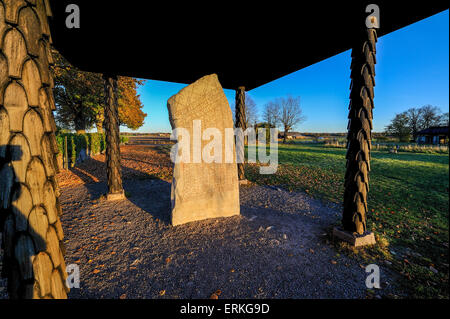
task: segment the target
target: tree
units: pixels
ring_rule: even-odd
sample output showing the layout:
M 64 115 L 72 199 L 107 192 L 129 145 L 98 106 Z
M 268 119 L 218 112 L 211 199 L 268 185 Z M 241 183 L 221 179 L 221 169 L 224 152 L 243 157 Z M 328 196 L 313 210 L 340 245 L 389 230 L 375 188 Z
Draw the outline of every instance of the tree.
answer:
M 283 143 L 286 143 L 287 133 L 291 130 L 296 126 L 306 120 L 306 116 L 303 116 L 303 111 L 300 106 L 300 97 L 295 97 L 289 96 L 286 98 L 279 98 L 274 101 L 275 108 L 279 110 L 280 117 L 279 120 L 283 128 L 284 134 Z
M 279 125 L 281 116 L 280 115 L 280 109 L 273 101 L 269 101 L 264 107 L 263 118 L 263 120 L 271 126 L 276 127 Z
M 439 125 L 439 122 L 441 110 L 438 107 L 430 105 L 426 105 L 424 106 L 423 106 L 419 109 L 420 113 L 420 123 L 421 129 L 425 129 L 429 127 Z
M 410 121 L 407 112 L 403 112 L 401 113 L 396 115 L 389 125 L 387 126 L 386 127 L 386 133 L 387 133 L 398 138 L 402 142 L 408 142 L 410 138 L 411 134 L 411 130 L 409 125 Z
M 101 74 L 80 71 L 69 64 L 67 60 L 55 50 L 54 52 L 55 65 L 53 68 L 53 72 L 55 80 L 55 87 L 54 91 L 56 107 L 56 120 L 59 126 L 68 129 L 75 129 L 77 133 L 83 133 L 95 125 L 98 132 L 103 132 L 104 110 L 104 83 Z M 119 76 L 117 81 L 118 89 L 119 120 L 120 124 L 132 129 L 136 129 L 142 126 L 145 118 L 148 115 L 142 111 L 143 106 L 137 93 L 137 88 L 145 82 L 134 78 Z
M 410 134 L 415 140 L 419 131 L 434 126 L 448 126 L 448 112 L 441 115 L 441 111 L 439 107 L 428 105 L 426 105 L 419 108 L 411 108 L 406 111 L 396 115 L 389 125 L 385 127 L 387 133 L 397 137 L 402 141 L 409 141 Z
M 258 111 L 256 107 L 256 104 L 252 98 L 246 93 L 245 100 L 246 122 L 246 126 L 247 128 L 251 126 L 256 124 L 258 120 Z
M 124 125 L 131 129 L 136 130 L 144 124 L 144 120 L 147 114 L 142 111 L 143 106 L 140 100 L 140 95 L 137 94 L 137 88 L 144 84 L 144 80 L 140 80 L 133 78 L 120 76 L 118 79 L 118 93 L 119 117 L 120 125 Z
M 96 121 L 97 114 L 101 112 L 103 95 L 103 82 L 100 74 L 81 71 L 71 66 L 65 58 L 54 50 L 54 55 L 55 66 L 53 67 L 54 83 L 54 93 L 56 108 L 56 121 L 62 128 L 75 129 L 77 133 L 84 133 L 86 129 L 90 129 Z
M 439 120 L 439 125 L 442 126 L 449 126 L 449 112 L 447 112 L 440 115 Z
M 411 108 L 406 111 L 406 115 L 408 118 L 408 125 L 413 136 L 413 139 L 415 139 L 417 135 L 417 132 L 421 130 L 421 110 L 417 108 Z

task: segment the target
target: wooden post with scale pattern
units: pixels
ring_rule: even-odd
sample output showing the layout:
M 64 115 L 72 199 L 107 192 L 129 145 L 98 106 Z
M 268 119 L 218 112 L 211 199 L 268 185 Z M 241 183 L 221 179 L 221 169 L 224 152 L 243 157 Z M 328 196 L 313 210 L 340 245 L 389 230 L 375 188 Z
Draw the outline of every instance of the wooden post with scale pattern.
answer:
M 66 298 L 68 290 L 64 282 L 67 277 L 63 255 L 63 233 L 60 221 L 61 210 L 58 198 L 60 193 L 56 175 L 59 169 L 56 157 L 58 150 L 55 135 L 56 126 L 52 112 L 55 108 L 52 91 L 53 83 L 49 67 L 53 63 L 50 50 L 51 38 L 47 19 L 51 14 L 48 0 L 0 0 L 0 222 L 4 255 L 3 270 L 2 274 L 8 278 L 8 292 L 10 298 Z

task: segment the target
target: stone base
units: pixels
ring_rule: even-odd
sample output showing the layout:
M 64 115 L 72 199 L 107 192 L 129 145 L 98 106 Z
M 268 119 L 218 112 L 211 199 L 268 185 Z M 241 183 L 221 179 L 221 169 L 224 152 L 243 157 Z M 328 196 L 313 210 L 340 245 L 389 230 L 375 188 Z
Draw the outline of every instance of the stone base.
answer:
M 106 195 L 106 199 L 109 201 L 111 201 L 122 200 L 126 198 L 125 193 L 123 190 L 122 192 L 118 193 L 109 193 Z
M 239 180 L 239 185 L 246 185 L 250 182 L 246 179 L 244 180 Z
M 228 191 L 220 193 L 216 193 L 213 197 L 205 196 L 205 198 L 185 199 L 182 203 L 177 205 L 176 201 L 172 201 L 172 211 L 171 222 L 173 227 L 182 224 L 212 218 L 229 217 L 241 214 L 240 213 L 239 193 L 237 183 L 235 191 Z
M 359 247 L 363 246 L 372 245 L 376 243 L 375 237 L 373 232 L 366 232 L 365 234 L 361 235 L 360 235 L 346 231 L 336 226 L 333 230 L 333 237 L 346 242 L 353 246 L 354 247 Z

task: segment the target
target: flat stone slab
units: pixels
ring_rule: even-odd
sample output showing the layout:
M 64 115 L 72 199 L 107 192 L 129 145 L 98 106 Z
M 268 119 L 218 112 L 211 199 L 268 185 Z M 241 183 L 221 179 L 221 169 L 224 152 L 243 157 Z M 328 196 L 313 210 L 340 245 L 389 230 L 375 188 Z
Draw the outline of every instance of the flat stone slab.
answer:
M 373 232 L 367 232 L 366 234 L 360 235 L 346 231 L 336 226 L 333 230 L 333 237 L 346 242 L 355 247 L 359 247 L 363 246 L 372 245 L 376 243 L 375 237 Z
M 180 92 L 169 99 L 167 105 L 172 129 L 183 129 L 190 134 L 190 142 L 189 146 L 190 162 L 181 161 L 174 164 L 173 179 L 171 193 L 171 225 L 177 225 L 209 218 L 226 217 L 240 214 L 239 197 L 239 186 L 237 172 L 236 156 L 234 148 L 234 141 L 232 144 L 231 161 L 226 162 L 225 133 L 226 128 L 233 129 L 232 113 L 226 97 L 216 74 L 212 74 L 201 78 L 192 84 L 184 88 Z M 202 136 L 206 130 L 212 128 L 220 133 L 222 140 L 217 150 L 221 147 L 222 161 L 205 162 L 202 154 L 205 147 L 214 139 L 203 140 Z M 199 134 L 200 138 L 194 142 L 195 134 Z M 211 149 L 210 153 L 215 155 L 216 149 Z M 199 148 L 201 157 L 198 161 L 198 152 Z M 201 129 L 198 128 L 197 124 L 201 122 Z M 178 152 L 182 153 L 181 146 Z M 186 137 L 182 136 L 181 141 Z

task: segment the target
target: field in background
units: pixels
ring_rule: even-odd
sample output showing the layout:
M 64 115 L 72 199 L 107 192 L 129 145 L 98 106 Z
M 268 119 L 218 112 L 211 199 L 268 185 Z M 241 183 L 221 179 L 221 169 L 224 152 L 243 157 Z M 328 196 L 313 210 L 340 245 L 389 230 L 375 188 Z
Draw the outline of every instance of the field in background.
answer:
M 397 138 L 387 136 L 383 133 L 372 133 L 372 143 L 373 149 L 384 151 L 384 150 L 391 151 L 395 149 L 398 151 L 420 153 L 448 153 L 449 149 L 448 145 L 434 145 L 399 142 Z M 315 143 L 324 144 L 327 146 L 341 148 L 346 148 L 347 133 L 301 133 L 301 135 L 296 138 L 287 140 L 290 144 Z M 159 144 L 158 140 L 164 141 L 165 140 L 170 142 L 161 142 L 165 144 L 173 143 L 170 139 L 170 133 L 152 133 L 120 132 L 121 136 L 132 138 L 135 142 L 139 140 L 144 140 L 144 143 L 135 143 L 138 144 Z M 280 144 L 283 139 L 279 139 Z
M 378 236 L 380 247 L 371 248 L 366 251 L 398 271 L 404 278 L 403 282 L 410 297 L 448 298 L 449 248 L 448 244 L 449 234 L 449 158 L 448 153 L 438 154 L 417 153 L 400 151 L 395 154 L 383 149 L 374 149 L 372 153 L 370 182 L 368 228 L 374 231 Z M 318 143 L 293 142 L 285 145 L 279 144 L 279 165 L 277 173 L 273 175 L 260 175 L 257 164 L 247 164 L 246 173 L 248 179 L 259 184 L 278 185 L 290 190 L 300 190 L 322 199 L 341 204 L 344 190 L 343 186 L 345 169 L 345 149 Z
M 402 152 L 425 153 L 435 153 L 448 154 L 449 150 L 448 145 L 432 145 L 412 143 L 383 142 L 372 141 L 372 149 L 379 151 Z M 324 142 L 325 146 L 340 148 L 346 148 L 346 141 L 333 140 L 329 140 Z

